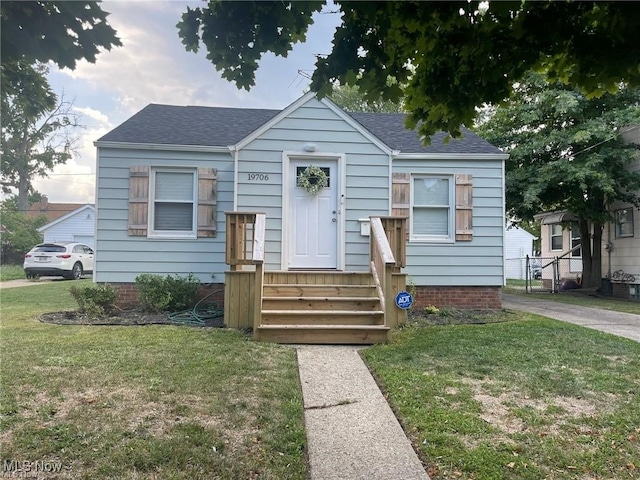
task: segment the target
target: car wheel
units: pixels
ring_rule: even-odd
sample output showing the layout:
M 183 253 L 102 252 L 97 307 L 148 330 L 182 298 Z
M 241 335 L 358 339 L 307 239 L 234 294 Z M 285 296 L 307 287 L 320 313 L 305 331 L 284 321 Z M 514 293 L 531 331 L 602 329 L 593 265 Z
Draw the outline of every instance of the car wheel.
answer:
M 72 269 L 71 274 L 69 278 L 76 280 L 78 280 L 82 277 L 83 273 L 83 269 L 81 264 L 82 263 L 79 262 L 75 263 Z

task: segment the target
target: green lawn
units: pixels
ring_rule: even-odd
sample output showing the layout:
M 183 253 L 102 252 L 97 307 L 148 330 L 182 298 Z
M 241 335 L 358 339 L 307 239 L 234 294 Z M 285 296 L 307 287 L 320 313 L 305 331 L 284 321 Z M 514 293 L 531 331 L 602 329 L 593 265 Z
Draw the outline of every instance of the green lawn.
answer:
M 67 290 L 76 282 L 51 282 L 47 284 L 1 290 L 0 357 L 2 368 L 0 391 L 0 460 L 39 460 L 61 463 L 64 478 L 109 479 L 144 478 L 201 479 L 218 478 L 305 479 L 306 474 L 303 408 L 294 349 L 255 343 L 236 331 L 172 326 L 63 326 L 40 323 L 37 319 L 40 313 L 76 308 Z
M 363 350 L 362 355 L 376 376 L 408 434 L 428 467 L 432 479 L 596 479 L 637 479 L 640 466 L 640 344 L 595 331 L 523 313 L 518 321 L 481 325 L 431 326 L 412 326 L 399 331 L 392 343 Z
M 22 279 L 26 278 L 24 272 L 22 265 L 0 265 L 0 282 L 18 279 Z

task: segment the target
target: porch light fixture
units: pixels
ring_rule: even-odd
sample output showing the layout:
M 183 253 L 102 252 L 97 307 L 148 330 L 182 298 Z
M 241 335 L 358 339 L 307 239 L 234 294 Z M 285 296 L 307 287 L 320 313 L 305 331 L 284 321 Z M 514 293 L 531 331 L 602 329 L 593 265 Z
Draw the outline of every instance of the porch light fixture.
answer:
M 305 152 L 315 152 L 317 148 L 317 145 L 313 143 L 306 143 L 303 148 Z

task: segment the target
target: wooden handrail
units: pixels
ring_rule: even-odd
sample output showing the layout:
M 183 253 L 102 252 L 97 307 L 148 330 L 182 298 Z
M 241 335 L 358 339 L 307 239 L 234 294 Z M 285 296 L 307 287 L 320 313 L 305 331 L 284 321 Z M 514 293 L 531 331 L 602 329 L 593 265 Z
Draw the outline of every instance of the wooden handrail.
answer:
M 371 217 L 374 218 L 379 218 L 381 222 L 395 260 L 395 265 L 398 269 L 406 266 L 406 227 L 407 217 L 397 217 L 387 216 L 385 217 Z
M 393 278 L 394 273 L 398 273 L 405 262 L 405 231 L 406 219 L 395 217 L 370 217 L 370 262 L 371 270 L 378 293 L 381 300 L 381 306 L 385 314 L 385 326 L 396 327 L 397 316 L 393 312 L 395 296 Z
M 225 212 L 226 218 L 226 261 L 232 272 L 245 265 L 253 265 L 255 269 L 253 284 L 253 301 L 252 324 L 255 340 L 259 339 L 259 328 L 261 323 L 263 291 L 266 226 L 266 214 L 256 212 Z
M 382 262 L 395 265 L 396 262 L 383 226 L 380 217 L 370 217 L 371 237 L 371 246 L 376 248 L 379 252 Z
M 236 270 L 238 265 L 253 265 L 264 261 L 264 250 L 266 218 L 264 213 L 254 212 L 225 212 L 226 218 L 226 263 L 231 266 L 232 271 Z
M 254 264 L 260 263 L 264 263 L 265 246 L 266 224 L 266 215 L 262 213 L 258 213 L 255 218 L 254 229 L 254 233 L 252 259 Z

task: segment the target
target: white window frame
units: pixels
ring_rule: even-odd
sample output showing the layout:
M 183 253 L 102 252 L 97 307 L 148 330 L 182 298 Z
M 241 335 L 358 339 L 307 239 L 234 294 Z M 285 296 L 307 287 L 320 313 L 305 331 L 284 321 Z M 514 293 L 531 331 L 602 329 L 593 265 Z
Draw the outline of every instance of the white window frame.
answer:
M 564 246 L 564 229 L 562 225 L 563 224 L 551 224 L 549 230 L 549 242 L 550 240 L 549 247 L 550 251 L 562 251 Z M 554 248 L 553 243 L 553 238 L 559 236 L 561 239 L 561 244 L 560 248 Z M 554 236 L 554 227 L 556 227 L 559 226 L 560 228 L 560 234 L 555 234 Z
M 179 168 L 157 167 L 152 167 L 149 188 L 149 194 L 148 237 L 163 238 L 177 238 L 182 239 L 184 238 L 193 239 L 197 238 L 197 229 L 198 185 L 198 172 L 196 168 Z M 191 203 L 192 207 L 192 229 L 188 231 L 186 230 L 154 230 L 156 198 L 155 199 L 156 181 L 156 173 L 178 173 L 183 174 L 188 173 L 192 174 L 193 180 L 192 198 L 191 202 L 183 201 L 169 201 L 166 203 Z
M 452 174 L 411 174 L 410 181 L 410 230 L 409 241 L 415 243 L 455 243 L 455 176 Z M 448 208 L 448 231 L 447 235 L 427 235 L 414 233 L 414 212 L 415 208 L 421 209 L 438 208 L 436 209 Z M 447 180 L 449 185 L 448 199 L 449 205 L 420 205 L 416 206 L 414 200 L 414 181 L 417 179 L 423 179 L 426 178 L 441 180 Z
M 615 210 L 614 214 L 615 222 L 615 238 L 629 238 L 634 237 L 634 232 L 635 226 L 634 222 L 633 207 L 628 207 Z M 619 214 L 625 210 L 630 216 L 630 220 L 625 220 L 625 223 L 631 223 L 631 232 L 626 234 L 621 233 L 621 223 L 619 219 Z
M 570 228 L 570 242 L 569 246 L 571 250 L 573 250 L 575 241 L 579 241 L 581 245 L 582 243 L 581 234 L 579 224 L 576 222 L 572 222 Z M 570 257 L 581 257 L 582 248 L 572 252 Z

